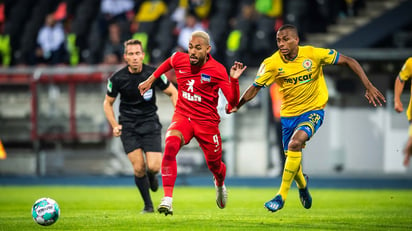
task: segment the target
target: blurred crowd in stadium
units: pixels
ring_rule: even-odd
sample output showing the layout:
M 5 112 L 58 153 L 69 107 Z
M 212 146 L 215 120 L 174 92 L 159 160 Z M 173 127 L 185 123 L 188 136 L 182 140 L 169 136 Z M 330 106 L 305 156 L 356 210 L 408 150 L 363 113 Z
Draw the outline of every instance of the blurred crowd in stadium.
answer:
M 188 37 L 193 30 L 207 30 L 213 38 L 213 56 L 223 63 L 230 63 L 239 58 L 250 66 L 258 65 L 261 59 L 272 53 L 276 47 L 274 35 L 277 28 L 284 23 L 291 23 L 297 26 L 302 34 L 300 39 L 305 40 L 305 34 L 309 32 L 324 32 L 328 24 L 335 23 L 338 18 L 354 15 L 364 6 L 363 0 L 339 0 L 333 1 L 299 0 L 189 0 L 46 0 L 5 0 L 0 2 L 0 49 L 2 66 L 66 65 L 91 64 L 117 64 L 122 62 L 123 42 L 130 38 L 136 38 L 142 41 L 145 45 L 147 63 L 158 64 L 176 50 L 182 50 L 186 45 Z

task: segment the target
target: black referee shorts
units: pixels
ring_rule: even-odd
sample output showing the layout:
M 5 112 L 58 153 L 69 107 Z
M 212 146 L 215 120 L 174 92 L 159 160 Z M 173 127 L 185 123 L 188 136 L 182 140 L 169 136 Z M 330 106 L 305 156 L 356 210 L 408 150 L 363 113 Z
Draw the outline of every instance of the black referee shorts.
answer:
M 161 129 L 162 127 L 157 116 L 151 117 L 144 120 L 140 120 L 122 117 L 119 118 L 119 122 L 122 126 L 122 133 L 120 137 L 126 154 L 140 148 L 145 152 L 161 152 Z

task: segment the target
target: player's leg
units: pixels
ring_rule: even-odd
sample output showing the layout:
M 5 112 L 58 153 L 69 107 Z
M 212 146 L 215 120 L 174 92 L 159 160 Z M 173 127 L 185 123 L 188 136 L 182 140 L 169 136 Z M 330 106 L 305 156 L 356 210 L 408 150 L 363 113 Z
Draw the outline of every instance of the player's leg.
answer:
M 312 198 L 309 192 L 308 187 L 308 181 L 309 177 L 305 174 L 302 174 L 304 178 L 305 182 L 306 183 L 304 187 L 300 188 L 299 189 L 299 196 L 302 206 L 307 209 L 311 208 L 312 202 Z
M 143 154 L 143 150 L 139 148 L 127 154 L 130 161 L 131 161 L 134 171 L 134 177 L 135 183 L 144 201 L 144 208 L 142 212 L 144 213 L 149 212 L 153 212 L 153 205 L 150 194 L 149 189 L 149 183 L 148 178 L 146 174 L 146 168 Z
M 293 151 L 289 149 L 288 151 L 284 169 L 282 176 L 282 180 L 280 188 L 278 194 L 280 194 L 281 195 L 283 200 L 286 200 L 287 196 L 293 180 L 294 180 L 295 176 L 298 172 L 300 167 L 302 158 L 302 154 L 301 150 Z M 295 140 L 292 136 L 291 145 L 293 141 L 297 144 L 301 141 L 305 139 L 306 133 L 302 132 L 297 132 L 294 136 L 295 138 L 300 137 L 299 139 L 300 141 Z
M 216 203 L 218 207 L 222 209 L 226 207 L 227 202 L 228 198 L 228 195 L 226 187 L 224 183 L 226 174 L 226 166 L 222 160 L 222 153 L 221 149 L 215 153 L 216 149 L 212 146 L 209 148 L 205 148 L 204 144 L 200 144 L 202 143 L 200 141 L 199 143 L 202 148 L 205 155 L 206 162 L 209 169 L 213 174 L 214 186 L 215 186 L 216 194 Z
M 168 197 L 173 197 L 173 190 L 177 175 L 177 166 L 176 157 L 182 145 L 182 135 L 180 131 L 176 130 L 169 130 L 166 135 L 165 143 L 165 147 L 164 154 L 162 162 L 162 178 L 164 191 L 164 195 Z
M 292 137 L 291 141 L 289 143 L 289 149 L 287 153 L 287 158 L 286 158 L 284 170 L 282 176 L 282 180 L 280 188 L 278 192 L 274 198 L 267 202 L 263 205 L 270 211 L 275 212 L 283 208 L 286 199 L 293 180 L 295 176 L 299 169 L 301 163 L 302 153 L 301 151 L 297 151 L 291 150 L 291 146 L 297 149 L 298 142 L 301 141 L 300 143 L 303 144 L 305 137 L 306 133 L 302 131 L 297 131 Z
M 301 116 L 297 129 L 305 132 L 308 136 L 307 140 L 310 140 L 312 136 L 313 136 L 323 123 L 324 114 L 324 110 L 315 110 L 317 111 L 312 111 L 305 114 Z M 299 197 L 303 207 L 307 209 L 311 208 L 312 202 L 312 198 L 309 192 L 308 187 L 308 176 L 303 173 L 302 165 L 301 164 L 299 170 L 294 178 L 296 182 L 297 186 L 299 190 Z M 302 149 L 305 148 L 303 144 Z
M 173 210 L 172 206 L 173 198 L 173 192 L 176 179 L 177 175 L 177 167 L 176 156 L 182 145 L 182 139 L 181 133 L 177 130 L 168 130 L 165 141 L 165 149 L 161 167 L 162 171 L 162 181 L 163 185 L 164 195 L 158 208 L 158 213 L 163 213 L 167 216 L 169 214 L 173 215 Z
M 120 137 L 125 151 L 126 152 L 134 170 L 134 180 L 137 187 L 144 201 L 145 206 L 142 212 L 153 212 L 153 206 L 149 191 L 149 184 L 148 179 L 146 175 L 146 167 L 144 159 L 142 147 L 142 143 L 143 137 L 136 133 L 136 125 L 135 121 L 123 118 L 121 121 L 122 127 L 122 133 Z
M 297 122 L 296 124 L 297 117 L 282 117 L 281 119 L 282 131 L 282 143 L 284 147 L 286 157 L 285 158 L 285 162 L 284 167 L 282 173 L 282 180 L 285 171 L 286 165 L 286 163 L 288 159 L 287 153 L 289 143 L 292 136 L 296 127 Z M 264 207 L 268 209 L 270 211 L 275 212 L 280 209 L 283 208 L 284 204 L 284 199 L 280 194 L 276 194 L 275 197 L 268 201 L 264 203 Z
M 177 114 L 176 113 L 173 117 L 171 125 L 170 125 L 166 134 L 165 144 L 165 148 L 161 166 L 162 179 L 164 194 L 164 196 L 158 208 L 158 211 L 166 215 L 173 214 L 172 204 L 173 192 L 176 179 L 177 175 L 177 168 L 176 157 L 181 147 L 189 142 L 193 135 L 193 130 L 190 122 L 188 119 Z
M 307 188 L 306 181 L 301 168 L 302 150 L 304 148 L 305 144 L 320 126 L 322 123 L 324 114 L 323 110 L 317 110 L 308 112 L 296 117 L 281 118 L 283 138 L 283 143 L 287 152 L 287 157 L 285 163 L 284 171 L 282 175 L 282 182 L 277 195 L 271 200 L 265 203 L 265 207 L 270 211 L 275 212 L 282 208 L 287 197 L 293 179 L 297 180 L 298 187 L 304 187 L 306 194 L 300 193 L 300 197 L 303 205 L 306 208 L 310 208 L 311 204 L 311 198 Z
M 309 177 L 305 174 L 303 173 L 302 169 L 302 165 L 300 165 L 300 167 L 297 173 L 294 178 L 299 191 L 299 196 L 302 206 L 307 209 L 311 208 L 312 202 L 312 198 L 309 192 L 308 187 L 308 179 Z
M 146 163 L 147 167 L 146 169 L 146 173 L 148 177 L 150 188 L 153 192 L 157 191 L 159 185 L 158 180 L 156 174 L 160 171 L 162 158 L 161 133 L 161 129 L 160 122 L 157 130 L 155 124 L 152 129 L 154 131 L 142 137 L 142 145 L 146 155 Z
M 222 145 L 220 133 L 217 125 L 211 124 L 207 126 L 201 126 L 197 125 L 195 134 L 198 142 L 204 153 L 207 165 L 210 171 L 213 173 L 216 192 L 216 202 L 218 207 L 222 209 L 226 206 L 228 196 L 226 187 L 224 183 L 225 178 L 226 174 L 226 166 L 222 160 Z
M 294 178 L 295 181 L 298 188 L 299 189 L 305 188 L 307 183 L 305 178 L 305 174 L 303 174 L 302 167 L 302 165 L 300 165 L 299 169 Z
M 146 155 L 147 170 L 147 174 L 150 185 L 150 189 L 154 192 L 156 192 L 158 189 L 159 184 L 158 182 L 157 173 L 159 173 L 161 165 L 162 157 L 162 153 L 160 152 L 147 152 Z
M 199 136 L 197 136 L 197 140 L 204 153 L 206 162 L 209 169 L 213 174 L 216 181 L 216 185 L 221 187 L 224 183 L 225 178 L 226 174 L 226 167 L 223 161 L 222 160 L 222 151 L 220 134 L 218 133 L 216 134 L 212 134 L 214 135 L 207 134 L 207 138 L 210 141 L 206 141 L 205 138 L 199 138 Z M 210 143 L 211 140 L 214 143 Z

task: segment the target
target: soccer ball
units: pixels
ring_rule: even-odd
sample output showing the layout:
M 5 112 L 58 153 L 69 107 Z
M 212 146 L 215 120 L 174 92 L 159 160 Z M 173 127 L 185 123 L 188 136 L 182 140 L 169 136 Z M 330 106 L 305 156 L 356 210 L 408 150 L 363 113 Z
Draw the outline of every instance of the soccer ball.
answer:
M 54 224 L 58 219 L 60 215 L 60 209 L 56 201 L 50 198 L 39 198 L 34 204 L 31 211 L 33 220 L 37 223 L 44 226 L 48 226 Z

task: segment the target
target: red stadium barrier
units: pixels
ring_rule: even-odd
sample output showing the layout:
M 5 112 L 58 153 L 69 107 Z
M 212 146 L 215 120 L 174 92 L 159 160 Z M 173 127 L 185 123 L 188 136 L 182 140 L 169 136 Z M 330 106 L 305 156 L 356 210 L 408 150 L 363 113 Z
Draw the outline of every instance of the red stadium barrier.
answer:
M 38 79 L 32 82 L 31 90 L 33 95 L 32 100 L 32 115 L 31 119 L 32 127 L 32 131 L 31 136 L 33 140 L 72 140 L 85 139 L 102 140 L 112 136 L 112 134 L 110 130 L 103 132 L 78 132 L 77 126 L 76 109 L 76 90 L 77 86 L 86 83 L 97 84 L 95 85 L 103 84 L 106 80 L 101 72 L 94 73 L 89 73 L 85 74 L 81 73 L 67 74 L 63 74 L 43 75 Z M 38 85 L 47 85 L 52 84 L 67 85 L 68 91 L 69 105 L 66 105 L 69 109 L 68 121 L 69 125 L 69 131 L 60 133 L 42 133 L 38 131 L 38 125 L 39 121 L 38 114 L 38 94 L 37 90 Z
M 26 85 L 30 91 L 31 95 L 29 105 L 27 105 L 30 109 L 30 136 L 32 141 L 41 140 L 92 140 L 97 141 L 109 138 L 112 134 L 106 121 L 105 129 L 100 128 L 86 129 L 80 129 L 83 131 L 78 131 L 78 124 L 80 119 L 89 119 L 93 120 L 96 116 L 95 111 L 91 110 L 84 110 L 88 106 L 84 103 L 91 99 L 75 97 L 79 92 L 85 94 L 92 94 L 93 98 L 104 97 L 104 86 L 108 76 L 117 69 L 113 68 L 107 68 L 99 69 L 99 67 L 75 68 L 59 68 L 32 69 L 28 68 L 20 70 L 14 69 L 4 73 L 1 69 L 0 78 L 0 85 L 12 88 L 17 85 Z M 51 111 L 46 108 L 55 103 L 54 107 L 58 107 L 64 111 L 63 115 L 54 119 L 58 121 L 57 128 L 53 127 L 53 121 L 46 116 Z M 84 107 L 81 116 L 77 110 L 80 105 Z M 53 89 L 58 91 L 57 96 L 53 96 Z M 101 104 L 101 102 L 96 102 L 96 107 Z M 80 87 L 86 83 L 87 87 Z M 99 114 L 100 119 L 104 114 Z M 52 98 L 55 102 L 49 102 Z M 84 116 L 85 112 L 90 113 Z

